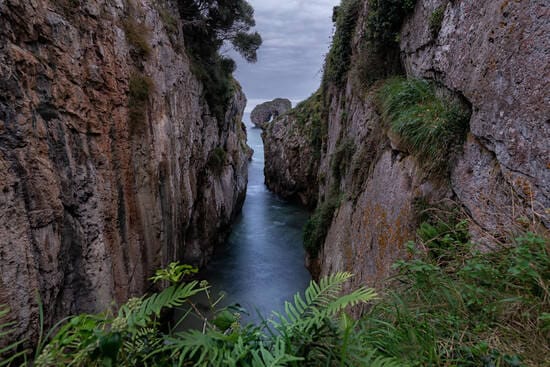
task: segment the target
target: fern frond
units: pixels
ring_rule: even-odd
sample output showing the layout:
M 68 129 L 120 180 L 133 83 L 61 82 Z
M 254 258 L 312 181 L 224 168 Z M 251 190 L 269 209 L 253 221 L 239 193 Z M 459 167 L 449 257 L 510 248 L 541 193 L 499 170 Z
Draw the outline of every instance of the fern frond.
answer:
M 129 328 L 138 327 L 146 327 L 151 321 L 153 316 L 159 317 L 162 310 L 177 307 L 182 305 L 191 297 L 207 289 L 207 287 L 199 287 L 199 281 L 193 281 L 188 283 L 171 286 L 159 293 L 156 293 L 142 300 L 140 306 L 133 310 L 128 308 L 122 307 L 120 311 L 126 317 Z
M 25 340 L 20 340 L 9 344 L 0 349 L 0 367 L 9 366 L 14 360 L 23 356 L 29 351 L 25 350 L 17 352 L 17 349 L 23 344 Z M 0 340 L 6 340 L 8 336 L 12 335 L 14 331 L 15 322 L 5 322 L 0 324 Z M 0 305 L 0 321 L 9 314 L 10 310 L 6 305 Z

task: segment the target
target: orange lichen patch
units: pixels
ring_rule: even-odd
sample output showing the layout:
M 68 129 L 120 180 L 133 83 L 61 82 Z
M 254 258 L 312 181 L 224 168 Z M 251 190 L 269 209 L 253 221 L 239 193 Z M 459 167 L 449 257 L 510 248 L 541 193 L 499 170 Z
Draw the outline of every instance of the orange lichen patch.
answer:
M 515 185 L 523 192 L 523 194 L 530 198 L 534 197 L 533 196 L 533 192 L 531 183 L 525 179 L 519 178 L 518 177 L 515 181 Z
M 407 256 L 404 252 L 404 244 L 409 240 L 413 238 L 414 234 L 410 229 L 411 217 L 411 212 L 410 207 L 406 206 L 396 209 L 397 214 L 379 204 L 374 204 L 374 207 L 367 207 L 364 212 L 363 224 L 367 230 L 367 238 L 362 241 L 371 244 L 368 255 L 374 260 L 374 269 L 366 269 L 371 274 L 373 282 L 379 282 L 390 275 L 391 266 L 397 258 Z
M 509 1 L 511 0 L 506 0 L 501 4 L 500 9 L 501 13 L 504 12 L 505 8 L 509 5 Z

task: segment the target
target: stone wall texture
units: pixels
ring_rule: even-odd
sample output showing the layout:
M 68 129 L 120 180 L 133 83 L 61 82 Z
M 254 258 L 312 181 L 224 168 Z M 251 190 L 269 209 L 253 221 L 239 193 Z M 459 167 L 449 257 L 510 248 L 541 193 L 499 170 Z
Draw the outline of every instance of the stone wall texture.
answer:
M 92 0 L 84 1 L 54 0 L 0 0 L 0 302 L 11 307 L 19 336 L 35 340 L 38 323 L 38 296 L 44 308 L 46 327 L 64 316 L 79 312 L 97 312 L 146 291 L 150 285 L 148 279 L 155 270 L 177 259 L 202 266 L 225 235 L 232 220 L 239 211 L 245 196 L 250 149 L 246 144 L 246 131 L 241 121 L 246 100 L 239 86 L 222 122 L 214 118 L 202 96 L 202 86 L 192 73 L 179 27 L 169 26 L 177 12 L 162 2 L 146 0 Z M 144 113 L 143 122 L 129 119 L 129 80 L 137 74 L 150 80 L 151 90 L 141 108 Z M 151 49 L 147 56 L 137 50 L 131 33 L 133 27 Z M 213 168 L 208 164 L 210 155 L 221 148 L 226 152 L 222 167 Z
M 418 217 L 415 212 L 415 203 L 436 204 L 447 199 L 457 202 L 472 219 L 471 231 L 474 238 L 482 242 L 497 238 L 504 231 L 525 220 L 541 222 L 543 227 L 550 228 L 550 72 L 550 6 L 546 0 L 521 1 L 497 0 L 484 1 L 466 0 L 455 1 L 419 0 L 413 13 L 405 20 L 400 33 L 401 62 L 408 77 L 424 78 L 436 82 L 440 88 L 462 100 L 471 107 L 470 131 L 460 153 L 454 158 L 449 180 L 438 180 L 425 174 L 414 156 L 408 153 L 381 123 L 374 99 L 374 89 L 358 91 L 354 72 L 349 72 L 347 81 L 343 87 L 328 86 L 325 95 L 327 133 L 321 156 L 315 164 L 318 168 L 316 184 L 320 203 L 335 186 L 342 195 L 318 258 L 308 260 L 310 268 L 317 276 L 344 270 L 355 273 L 353 283 L 376 286 L 391 273 L 391 265 L 395 260 L 406 257 L 405 242 L 414 239 Z M 304 170 L 290 170 L 287 162 L 316 160 L 303 147 L 307 142 L 307 130 L 300 131 L 296 121 L 288 118 L 275 121 L 265 137 L 266 164 L 272 168 L 266 181 L 283 182 L 282 192 L 293 183 L 304 181 Z M 368 14 L 368 1 L 364 1 L 357 25 L 351 64 L 360 63 L 364 54 L 358 48 Z M 342 147 L 345 143 L 352 147 L 335 179 L 332 161 Z M 439 33 L 434 35 L 430 27 L 430 15 L 439 7 L 444 7 L 444 16 Z M 295 139 L 280 139 L 291 135 Z

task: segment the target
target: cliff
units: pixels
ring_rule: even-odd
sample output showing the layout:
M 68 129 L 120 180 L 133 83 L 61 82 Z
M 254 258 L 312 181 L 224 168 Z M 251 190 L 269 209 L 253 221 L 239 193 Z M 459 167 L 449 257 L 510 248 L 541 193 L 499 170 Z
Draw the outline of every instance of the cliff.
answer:
M 290 100 L 282 98 L 277 98 L 273 100 L 265 102 L 254 107 L 254 108 L 251 112 L 251 122 L 257 127 L 264 128 L 273 118 L 273 120 L 287 111 L 291 109 L 292 105 Z
M 549 145 L 550 137 L 550 46 L 548 37 L 550 9 L 544 1 L 459 1 L 419 0 L 412 9 L 391 13 L 404 18 L 397 25 L 395 35 L 390 28 L 377 33 L 376 2 L 345 0 L 337 10 L 337 29 L 325 67 L 318 118 L 300 118 L 297 109 L 275 122 L 265 133 L 266 183 L 279 194 L 309 197 L 303 202 L 312 202 L 316 192 L 317 208 L 305 230 L 309 266 L 316 276 L 346 270 L 356 274 L 353 283 L 376 285 L 389 275 L 394 261 L 407 256 L 405 242 L 414 238 L 420 216 L 419 207 L 433 207 L 452 201 L 470 217 L 470 231 L 475 240 L 488 244 L 496 241 L 517 225 L 541 225 L 549 229 L 550 187 Z M 380 100 L 388 97 L 388 76 L 402 73 L 411 80 L 426 80 L 433 106 L 450 106 L 446 112 L 456 109 L 466 117 L 465 131 L 448 140 L 442 172 L 436 173 L 420 147 L 405 139 L 387 125 L 393 112 L 385 111 Z M 299 166 L 305 162 L 316 169 L 313 180 L 309 172 Z M 412 117 L 433 116 L 429 110 L 423 110 Z M 304 103 L 312 110 L 315 104 L 311 99 Z
M 101 311 L 132 296 L 140 296 L 150 285 L 148 279 L 155 270 L 176 259 L 202 266 L 225 235 L 232 220 L 242 207 L 247 183 L 247 166 L 251 151 L 246 144 L 246 131 L 241 121 L 246 99 L 235 81 L 234 95 L 222 122 L 213 117 L 203 97 L 203 87 L 194 75 L 181 32 L 181 24 L 169 2 L 106 0 L 81 1 L 65 0 L 7 0 L 0 2 L 0 301 L 11 307 L 19 335 L 35 340 L 38 323 L 38 295 L 44 308 L 46 327 L 67 314 Z

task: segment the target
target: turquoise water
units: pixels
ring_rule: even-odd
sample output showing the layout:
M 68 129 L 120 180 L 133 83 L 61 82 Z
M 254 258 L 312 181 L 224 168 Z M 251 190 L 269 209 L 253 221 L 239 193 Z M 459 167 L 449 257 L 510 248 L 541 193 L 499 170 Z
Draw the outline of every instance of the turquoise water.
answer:
M 215 292 L 224 291 L 227 295 L 223 301 L 225 305 L 237 303 L 249 311 L 250 316 L 245 319 L 258 321 L 257 312 L 268 317 L 271 311 L 282 311 L 285 300 L 290 300 L 295 293 L 305 289 L 311 278 L 304 264 L 305 255 L 302 242 L 302 228 L 308 217 L 308 212 L 299 206 L 286 202 L 267 190 L 264 184 L 264 155 L 260 129 L 247 125 L 248 133 L 248 144 L 255 150 L 249 169 L 249 180 L 247 194 L 242 213 L 235 223 L 231 234 L 225 246 L 218 251 L 201 276 L 210 282 Z

